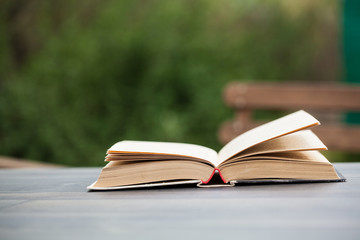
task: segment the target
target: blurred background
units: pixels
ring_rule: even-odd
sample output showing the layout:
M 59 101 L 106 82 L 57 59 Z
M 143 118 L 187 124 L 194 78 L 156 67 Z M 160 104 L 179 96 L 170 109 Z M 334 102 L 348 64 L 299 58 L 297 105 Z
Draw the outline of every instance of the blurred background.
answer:
M 222 98 L 223 87 L 230 81 L 237 80 L 248 82 L 261 81 L 284 82 L 301 80 L 310 83 L 358 82 L 360 75 L 356 60 L 359 55 L 359 4 L 354 1 L 303 0 L 289 1 L 285 0 L 201 1 L 183 0 L 179 1 L 129 0 L 115 1 L 85 0 L 71 1 L 49 0 L 2 0 L 0 4 L 0 155 L 72 166 L 103 166 L 104 152 L 114 143 L 124 139 L 187 142 L 203 145 L 219 150 L 221 146 L 217 136 L 217 130 L 223 121 L 233 116 L 232 111 L 224 105 Z M 334 153 L 330 161 L 358 160 L 358 154 Z

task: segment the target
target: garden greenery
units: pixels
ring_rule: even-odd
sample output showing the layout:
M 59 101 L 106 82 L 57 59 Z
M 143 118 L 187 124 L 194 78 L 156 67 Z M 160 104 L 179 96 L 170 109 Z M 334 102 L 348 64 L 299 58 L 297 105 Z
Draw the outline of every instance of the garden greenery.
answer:
M 305 6 L 300 10 L 282 1 L 82 1 L 62 1 L 32 0 L 25 4 L 18 15 L 9 17 L 15 4 L 24 1 L 5 1 L 1 10 L 0 41 L 0 154 L 76 166 L 88 165 L 103 165 L 105 151 L 115 142 L 126 139 L 185 142 L 199 144 L 219 149 L 220 145 L 217 138 L 217 130 L 221 122 L 232 117 L 231 111 L 222 103 L 222 91 L 227 82 L 234 80 L 250 81 L 261 80 L 277 81 L 292 80 L 313 80 L 319 77 L 318 70 L 313 68 L 322 52 L 327 51 L 319 40 L 324 19 L 317 13 L 324 10 L 322 1 Z M 17 54 L 18 45 L 14 45 L 14 38 L 27 47 L 26 57 Z M 330 13 L 336 9 L 327 7 Z

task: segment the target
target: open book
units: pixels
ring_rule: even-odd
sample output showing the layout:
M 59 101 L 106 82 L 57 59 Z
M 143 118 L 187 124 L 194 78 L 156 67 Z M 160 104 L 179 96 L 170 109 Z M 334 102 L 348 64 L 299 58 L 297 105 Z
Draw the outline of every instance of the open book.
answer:
M 89 190 L 105 190 L 181 184 L 196 184 L 200 186 L 206 186 L 215 175 L 225 184 L 231 186 L 237 183 L 272 182 L 308 182 L 346 181 L 343 177 L 337 173 L 332 165 L 319 151 L 328 149 L 309 128 L 320 124 L 313 116 L 301 110 L 243 133 L 224 146 L 219 153 L 209 148 L 197 145 L 180 143 L 133 141 L 122 141 L 114 144 L 108 151 L 105 159 L 108 163 L 103 169 L 97 181 L 88 187 Z

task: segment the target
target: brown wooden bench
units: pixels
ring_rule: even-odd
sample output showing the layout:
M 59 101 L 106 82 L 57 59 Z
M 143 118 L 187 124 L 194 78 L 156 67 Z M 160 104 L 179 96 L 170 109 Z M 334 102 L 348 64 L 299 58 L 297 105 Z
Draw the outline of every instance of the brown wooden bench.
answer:
M 351 152 L 360 152 L 360 126 L 350 126 L 343 124 L 342 117 L 344 112 L 360 112 L 360 87 L 348 85 L 313 85 L 274 83 L 267 83 L 247 84 L 236 82 L 228 84 L 225 88 L 223 96 L 226 104 L 235 110 L 235 118 L 222 124 L 218 135 L 221 142 L 225 144 L 235 137 L 247 130 L 261 124 L 253 119 L 253 114 L 255 110 L 271 110 L 296 111 L 302 109 L 312 114 L 319 119 L 322 125 L 313 129 L 313 130 L 330 150 L 337 150 Z
M 0 169 L 3 168 L 54 168 L 65 167 L 60 165 L 50 163 L 38 162 L 24 159 L 20 159 L 11 157 L 4 156 L 0 156 Z

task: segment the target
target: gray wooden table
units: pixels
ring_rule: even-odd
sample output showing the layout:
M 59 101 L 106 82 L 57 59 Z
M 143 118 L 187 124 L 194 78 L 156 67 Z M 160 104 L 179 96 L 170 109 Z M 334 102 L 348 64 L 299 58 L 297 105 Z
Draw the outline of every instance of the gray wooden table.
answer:
M 85 188 L 97 178 L 101 168 L 80 168 L 21 170 L 0 170 L 1 185 L 0 190 L 0 239 L 196 239 L 332 239 L 360 239 L 360 163 L 344 163 L 334 165 L 349 180 L 344 183 L 289 184 L 273 185 L 240 186 L 231 188 L 164 188 L 101 192 L 87 192 Z

